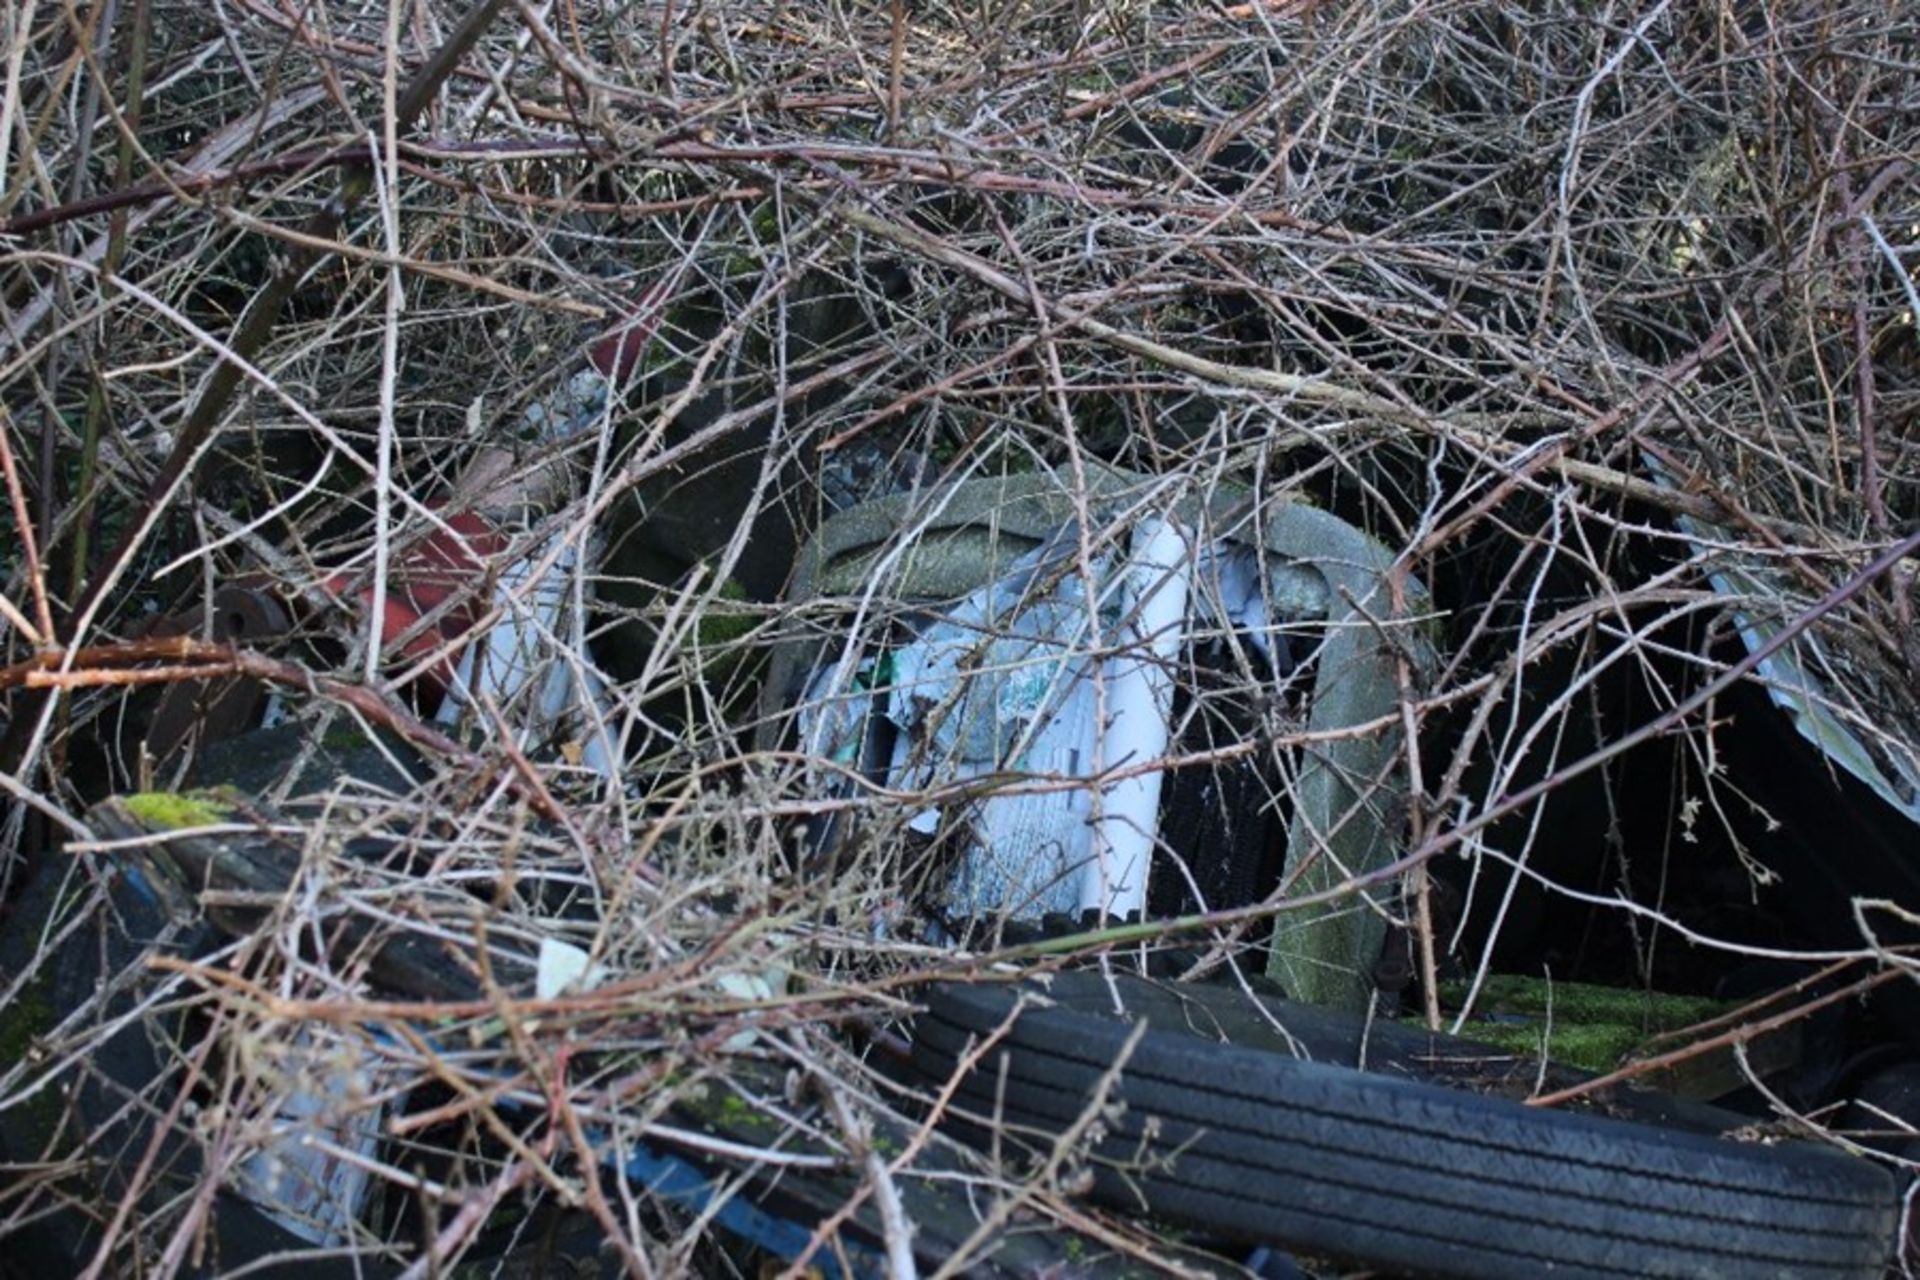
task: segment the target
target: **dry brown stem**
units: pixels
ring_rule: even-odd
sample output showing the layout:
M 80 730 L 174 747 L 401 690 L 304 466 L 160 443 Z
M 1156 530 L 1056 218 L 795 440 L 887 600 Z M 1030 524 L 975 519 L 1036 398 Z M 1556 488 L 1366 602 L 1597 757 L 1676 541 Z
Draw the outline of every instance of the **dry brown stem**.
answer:
M 704 1140 L 674 1119 L 708 1081 L 766 1071 L 805 1080 L 901 1033 L 916 983 L 1194 947 L 1208 968 L 1248 972 L 1276 915 L 1365 893 L 1407 927 L 1430 1021 L 1450 963 L 1475 976 L 1551 919 L 1576 965 L 1659 986 L 1762 958 L 1861 959 L 1874 949 L 1762 945 L 1746 912 L 1769 910 L 1767 796 L 1727 771 L 1729 749 L 1775 712 L 1754 689 L 1782 675 L 1748 648 L 1770 634 L 1818 680 L 1815 698 L 1885 776 L 1920 779 L 1914 543 L 1920 524 L 1920 344 L 1914 328 L 1920 126 L 1914 21 L 1889 5 L 1379 4 L 798 3 L 148 0 L 140 74 L 114 3 L 25 4 L 0 25 L 0 473 L 8 522 L 0 560 L 0 898 L 72 834 L 89 871 L 128 852 L 87 839 L 89 806 L 105 794 L 185 781 L 220 753 L 142 754 L 154 701 L 194 682 L 264 681 L 307 761 L 355 755 L 361 774 L 317 780 L 290 763 L 261 785 L 289 814 L 300 874 L 250 937 L 139 967 L 143 1019 L 198 1018 L 195 1104 L 152 1108 L 218 1172 L 263 1150 L 281 1097 L 347 1062 L 390 1149 L 362 1156 L 391 1215 L 348 1247 L 426 1276 L 471 1254 L 504 1204 L 575 1206 L 637 1275 L 731 1266 L 701 1213 L 639 1192 L 597 1160 L 668 1132 L 682 1152 Z M 940 516 L 945 482 L 1040 475 L 1072 494 L 1079 575 L 1175 495 L 1232 489 L 1238 522 L 1289 501 L 1323 506 L 1381 541 L 1442 662 L 1426 688 L 1405 663 L 1392 715 L 1308 732 L 1303 684 L 1223 634 L 1164 759 L 1102 762 L 1093 780 L 1006 768 L 920 784 L 801 749 L 761 696 L 770 645 L 805 636 L 868 673 L 925 613 L 894 598 L 888 566 Z M 937 809 L 950 836 L 987 796 L 1060 794 L 1155 772 L 1256 771 L 1268 811 L 1285 817 L 1304 762 L 1329 743 L 1390 732 L 1410 743 L 1401 857 L 1311 899 L 1192 903 L 1174 919 L 1008 941 L 997 918 L 930 927 L 955 841 L 926 848 L 908 822 Z M 547 723 L 527 696 L 482 698 L 445 724 L 419 689 L 459 645 L 383 663 L 358 599 L 439 534 L 477 476 L 519 496 L 504 551 L 469 586 L 487 628 L 525 622 L 535 668 L 605 692 Z M 898 1208 L 938 1130 L 921 1122 L 900 1154 L 870 1144 L 887 1086 L 851 1075 L 823 1113 L 802 1091 L 768 1099 L 767 1169 L 857 1168 L 860 1182 L 808 1247 L 864 1224 L 899 1274 L 916 1266 Z M 564 940 L 609 972 L 596 989 L 431 1003 L 368 989 L 366 946 L 395 939 L 503 956 Z M 672 297 L 613 408 L 564 443 L 533 439 L 522 413 L 577 367 L 595 327 L 659 287 Z M 791 547 L 831 511 L 884 490 L 919 494 L 898 539 L 845 597 L 784 600 Z M 1034 1214 L 1136 1257 L 1159 1245 L 1046 1181 L 1070 1163 L 1065 1144 L 1041 1174 L 983 1167 L 981 1203 Z M 243 577 L 303 605 L 284 648 L 149 636 L 155 618 L 197 615 Z M 202 1185 L 146 1221 L 132 1201 L 102 1215 L 155 1276 L 198 1256 L 212 1193 Z M 68 1084 L 108 1032 L 89 1007 L 0 1070 L 0 1101 Z M 0 1191 L 0 1234 L 51 1206 L 69 1157 L 52 1152 L 21 1189 Z M 1085 477 L 1106 462 L 1153 478 L 1123 503 L 1094 502 Z M 1814 1006 L 1756 1008 L 1709 1034 L 1730 1045 Z M 738 1170 L 750 1145 L 706 1135 L 703 1153 Z M 838 1133 L 832 1158 L 781 1143 Z M 543 582 L 568 603 L 558 624 L 540 614 Z M 1465 921 L 1446 927 L 1446 888 L 1466 893 Z M 1672 886 L 1711 874 L 1716 902 Z

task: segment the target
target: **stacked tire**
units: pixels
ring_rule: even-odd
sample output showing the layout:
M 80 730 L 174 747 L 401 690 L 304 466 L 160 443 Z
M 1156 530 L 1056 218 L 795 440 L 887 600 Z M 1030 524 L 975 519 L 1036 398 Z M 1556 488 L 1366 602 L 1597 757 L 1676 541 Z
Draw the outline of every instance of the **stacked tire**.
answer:
M 951 1112 L 963 1137 L 1025 1135 L 1045 1151 L 1102 1100 L 1086 1154 L 1097 1198 L 1115 1207 L 1247 1240 L 1272 1241 L 1407 1273 L 1479 1277 L 1876 1277 L 1890 1261 L 1899 1203 L 1888 1171 L 1832 1148 L 1805 1142 L 1743 1142 L 1711 1132 L 1533 1107 L 1416 1078 L 1310 1060 L 1272 1046 L 1221 1042 L 1218 1028 L 1241 1020 L 1255 998 L 1233 989 L 1182 987 L 1176 1001 L 1144 980 L 1064 973 L 1045 989 L 965 984 L 935 986 L 915 1030 L 914 1071 L 929 1088 L 950 1080 L 971 1048 L 1004 1028 L 1006 1033 L 961 1082 Z M 1282 1028 L 1292 1021 L 1324 1027 L 1329 1015 L 1271 999 L 1260 1012 Z M 1127 1050 L 1142 1015 L 1150 1026 Z

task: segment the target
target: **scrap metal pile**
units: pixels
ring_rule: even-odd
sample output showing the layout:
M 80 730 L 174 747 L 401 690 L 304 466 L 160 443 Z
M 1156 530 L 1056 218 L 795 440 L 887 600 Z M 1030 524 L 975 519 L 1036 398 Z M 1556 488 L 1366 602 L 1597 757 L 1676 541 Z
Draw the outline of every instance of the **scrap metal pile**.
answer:
M 19 1231 L 41 1267 L 197 1274 L 289 1264 L 413 1275 L 566 1255 L 644 1274 L 842 1273 L 1268 1266 L 1286 1243 L 1207 1219 L 1182 1237 L 1111 1190 L 1117 1069 L 1090 1069 L 1083 1122 L 981 1157 L 944 1120 L 969 1097 L 969 1026 L 926 1080 L 928 987 L 1091 965 L 1463 1033 L 1500 973 L 1726 998 L 1731 1021 L 1891 1058 L 1920 938 L 1920 658 L 1913 557 L 1920 548 L 1920 22 L 1873 3 L 1203 4 L 97 0 L 0 14 L 0 458 L 8 526 L 0 592 L 0 1236 Z M 1798 1137 L 1847 1128 L 1856 1069 L 1746 1053 L 1708 1025 L 1732 1089 Z M 1836 1168 L 1833 1202 L 1876 1223 L 1891 1184 L 1860 1160 Z M 1303 1249 L 1394 1259 L 1363 1232 Z M 1869 992 L 1876 1001 L 1843 1036 L 1815 1022 Z M 1615 1106 L 1542 1067 L 1537 1090 Z

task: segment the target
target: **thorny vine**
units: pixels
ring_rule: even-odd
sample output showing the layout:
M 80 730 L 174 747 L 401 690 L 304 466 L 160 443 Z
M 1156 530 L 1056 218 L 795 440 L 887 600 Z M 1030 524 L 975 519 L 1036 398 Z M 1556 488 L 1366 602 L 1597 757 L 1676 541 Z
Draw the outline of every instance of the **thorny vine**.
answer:
M 315 743 L 344 729 L 381 744 L 405 785 L 284 788 L 300 871 L 248 940 L 154 962 L 140 1008 L 191 1013 L 177 1092 L 209 1178 L 261 1148 L 285 1088 L 337 1066 L 401 1141 L 358 1159 L 405 1209 L 354 1242 L 431 1275 L 513 1202 L 583 1207 L 633 1275 L 720 1266 L 701 1219 L 606 1175 L 598 1148 L 672 1133 L 671 1102 L 729 1077 L 814 1146 L 761 1157 L 847 1164 L 903 1269 L 895 1178 L 870 1126 L 907 1102 L 848 1046 L 885 1046 L 919 979 L 1181 947 L 1244 977 L 1274 916 L 1313 897 L 1273 895 L 1034 941 L 985 928 L 956 950 L 917 927 L 931 871 L 906 831 L 912 815 L 995 787 L 1073 787 L 1059 778 L 984 779 L 919 793 L 768 739 L 758 681 L 775 640 L 882 632 L 897 612 L 876 579 L 863 598 L 780 603 L 793 555 L 826 515 L 860 497 L 989 476 L 1044 474 L 1081 498 L 1083 563 L 1128 532 L 1084 498 L 1089 466 L 1118 464 L 1187 494 L 1240 485 L 1259 503 L 1317 503 L 1370 532 L 1430 594 L 1438 674 L 1361 734 L 1400 730 L 1416 782 L 1398 855 L 1330 893 L 1396 914 L 1415 932 L 1430 1018 L 1443 965 L 1476 989 L 1504 947 L 1535 959 L 1568 920 L 1583 940 L 1549 961 L 1658 987 L 1692 955 L 1819 960 L 1856 989 L 1911 979 L 1912 902 L 1860 903 L 1852 937 L 1819 943 L 1769 934 L 1771 797 L 1728 768 L 1729 738 L 1750 732 L 1784 652 L 1817 678 L 1812 695 L 1910 805 L 1920 769 L 1920 663 L 1912 554 L 1918 541 L 1920 28 L 1894 4 L 1257 3 L 1242 5 L 499 0 L 27 0 L 0 17 L 0 453 L 14 538 L 0 579 L 0 896 L 57 862 L 88 905 L 101 796 L 180 782 L 201 748 L 155 760 L 140 745 L 157 687 L 243 676 L 269 684 Z M 524 704 L 439 724 L 411 683 L 447 651 L 381 662 L 361 599 L 447 522 L 437 500 L 609 322 L 658 312 L 644 366 L 572 458 L 572 497 L 515 528 L 511 553 L 564 566 L 578 629 L 545 636 L 547 658 L 606 691 L 559 740 L 533 740 Z M 528 1003 L 488 975 L 468 1004 L 383 999 L 315 939 L 346 917 L 380 933 L 504 945 L 565 936 L 616 977 L 595 991 Z M 1238 654 L 1251 729 L 1114 771 L 1261 762 L 1277 810 L 1316 736 Z M 238 580 L 265 583 L 297 616 L 274 647 L 151 631 Z M 95 1022 L 65 1008 L 31 1053 L 0 1065 L 0 1108 L 22 1106 L 84 1062 Z M 1178 1270 L 1152 1233 L 1009 1179 L 990 1220 L 1037 1212 Z M 140 1234 L 164 1274 L 202 1256 L 208 1197 L 183 1195 L 159 1224 L 109 1206 L 109 1247 Z M 0 1195 L 0 1220 L 26 1220 L 66 1194 L 55 1162 Z M 826 866 L 795 856 L 798 825 L 854 823 Z M 408 856 L 367 864 L 342 851 L 374 834 L 404 842 Z M 596 739 L 623 761 L 611 784 L 578 765 Z M 1464 908 L 1437 920 L 1428 877 L 1451 881 Z M 32 968 L 0 975 L 11 1007 L 28 1000 Z M 1065 1143 L 1041 1167 L 1054 1180 L 1079 1156 Z

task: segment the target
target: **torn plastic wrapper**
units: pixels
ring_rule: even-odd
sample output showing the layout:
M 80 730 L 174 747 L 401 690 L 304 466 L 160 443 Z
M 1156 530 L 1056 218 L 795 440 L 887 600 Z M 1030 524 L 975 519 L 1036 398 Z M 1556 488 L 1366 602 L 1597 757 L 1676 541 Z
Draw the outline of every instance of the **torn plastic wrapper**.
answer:
M 555 649 L 564 644 L 584 654 L 583 617 L 570 606 L 569 591 L 581 550 L 572 543 L 551 539 L 503 566 L 499 563 L 513 548 L 511 513 L 540 513 L 563 499 L 571 484 L 565 461 L 558 458 L 530 468 L 517 468 L 512 450 L 491 448 L 482 451 L 455 485 L 454 494 L 431 505 L 446 512 L 443 524 L 411 547 L 390 570 L 384 596 L 368 583 L 357 594 L 369 610 L 379 605 L 383 643 L 409 662 L 423 662 L 454 648 L 458 656 L 433 662 L 422 677 L 438 697 L 437 720 L 454 725 L 482 698 L 512 712 L 522 747 L 551 734 L 571 717 L 586 723 L 579 734 L 581 764 L 604 777 L 612 775 L 614 750 L 599 727 L 605 720 L 603 694 L 592 670 L 559 660 Z M 523 414 L 520 433 L 538 444 L 552 445 L 578 435 L 603 420 L 613 387 L 596 366 L 575 373 Z M 335 592 L 347 591 L 350 579 L 340 574 L 327 584 Z M 498 574 L 491 594 L 476 590 L 490 574 Z M 499 616 L 481 635 L 474 635 L 491 612 Z
M 1165 758 L 1170 737 L 1174 666 L 1186 634 L 1192 555 L 1188 534 L 1174 522 L 1151 518 L 1134 527 L 1130 559 L 1122 571 L 1127 610 L 1120 654 L 1106 661 L 1108 711 L 1101 738 L 1101 766 L 1127 770 L 1126 775 L 1102 789 L 1100 813 L 1094 831 L 1094 857 L 1080 875 L 1080 910 L 1143 919 L 1147 880 L 1157 832 L 1163 769 L 1140 767 Z
M 1197 632 L 1233 632 L 1278 671 L 1291 666 L 1285 626 L 1325 616 L 1329 599 L 1323 580 L 1296 566 L 1273 562 L 1263 582 L 1259 555 L 1243 544 L 1201 544 L 1176 520 L 1147 519 L 1135 526 L 1124 558 L 1114 548 L 1095 552 L 1082 571 L 1077 526 L 1069 524 L 934 620 L 922 620 L 909 641 L 855 667 L 845 696 L 833 696 L 837 666 L 817 668 L 802 699 L 802 740 L 810 752 L 884 777 L 890 786 L 921 791 L 1013 774 L 1014 786 L 986 786 L 981 799 L 950 815 L 933 808 L 915 816 L 909 826 L 930 837 L 956 816 L 965 820 L 964 853 L 945 894 L 956 917 L 998 913 L 1032 921 L 1048 914 L 1137 916 L 1143 913 L 1161 806 L 1164 769 L 1151 766 L 1168 756 L 1177 659 Z M 885 760 L 872 760 L 874 742 L 891 741 Z
M 1865 785 L 1911 823 L 1920 824 L 1920 762 L 1882 746 L 1876 751 L 1833 709 L 1845 703 L 1819 671 L 1836 669 L 1817 628 L 1812 628 L 1758 664 L 1754 674 L 1772 703 L 1788 715 L 1797 732 L 1829 761 Z M 1706 578 L 1714 593 L 1734 604 L 1733 617 L 1742 645 L 1750 654 L 1757 651 L 1781 631 L 1780 618 L 1795 606 L 1795 594 L 1769 572 L 1762 558 L 1728 550 L 1716 556 Z M 1675 519 L 1682 532 L 1703 542 L 1736 543 L 1737 539 L 1725 529 L 1683 514 Z M 1641 456 L 1655 482 L 1667 489 L 1675 486 L 1667 469 L 1650 453 Z
M 512 447 L 483 448 L 456 482 L 452 496 L 430 504 L 450 514 L 391 569 L 383 597 L 372 583 L 358 589 L 363 606 L 377 610 L 384 644 L 412 631 L 398 651 L 411 662 L 456 648 L 459 657 L 430 665 L 424 678 L 440 697 L 437 719 L 452 725 L 482 697 L 506 709 L 538 681 L 518 716 L 523 747 L 573 719 L 582 765 L 605 778 L 613 775 L 615 750 L 606 733 L 605 692 L 591 668 L 556 659 L 554 639 L 562 640 L 574 654 L 585 654 L 583 610 L 569 608 L 568 587 L 583 548 L 549 541 L 501 568 L 492 595 L 473 590 L 511 547 L 511 516 L 548 512 L 565 501 L 574 481 L 563 456 L 523 467 Z M 585 362 L 524 411 L 515 433 L 522 441 L 545 447 L 557 446 L 600 426 L 644 361 L 676 282 L 658 279 L 625 305 L 617 322 L 588 345 Z M 480 644 L 468 638 L 490 611 L 500 614 Z M 336 594 L 350 590 L 350 578 L 340 574 L 326 584 Z
M 1111 563 L 1103 557 L 1085 577 L 1073 572 L 1074 540 L 1060 537 L 1015 561 L 1003 578 L 975 592 L 893 655 L 887 714 L 897 731 L 890 782 L 918 790 L 1004 773 L 1083 779 L 1093 771 L 1098 747 L 1093 685 L 1086 656 L 1093 617 L 1107 630 L 1119 623 L 1117 607 L 1100 617 L 1099 602 L 1086 600 L 1087 576 L 1110 577 Z M 1019 918 L 1075 910 L 1082 898 L 1080 879 L 1093 854 L 1090 788 L 1079 786 L 1053 789 L 1013 789 L 989 795 L 974 808 L 965 856 L 949 891 L 949 906 L 959 915 L 974 915 L 1004 909 Z M 937 813 L 915 819 L 923 831 L 938 823 Z
M 294 1075 L 313 1081 L 285 1090 L 278 1103 L 273 1134 L 263 1148 L 238 1164 L 231 1187 L 292 1234 L 323 1248 L 345 1248 L 355 1243 L 354 1232 L 371 1187 L 371 1171 L 383 1134 L 388 1106 L 368 1103 L 369 1087 L 362 1070 L 342 1062 L 323 1060 L 316 1036 L 297 1030 L 292 1046 Z
M 502 617 L 487 631 L 484 641 L 466 646 L 436 718 L 442 723 L 455 724 L 480 693 L 504 707 L 533 686 L 522 715 L 522 745 L 548 732 L 590 704 L 596 711 L 581 728 L 581 764 L 603 777 L 612 777 L 614 749 L 602 727 L 606 724 L 604 690 L 592 669 L 583 665 L 577 670 L 554 654 L 556 642 L 569 643 L 574 653 L 586 653 L 579 611 L 568 608 L 569 586 L 579 553 L 571 543 L 554 548 L 550 544 L 503 570 L 492 599 Z M 535 581 L 533 574 L 551 553 L 554 562 Z

